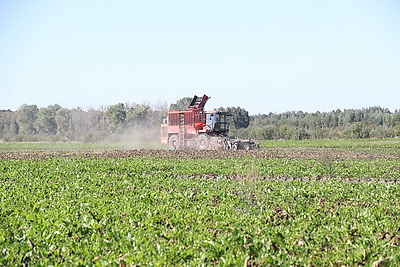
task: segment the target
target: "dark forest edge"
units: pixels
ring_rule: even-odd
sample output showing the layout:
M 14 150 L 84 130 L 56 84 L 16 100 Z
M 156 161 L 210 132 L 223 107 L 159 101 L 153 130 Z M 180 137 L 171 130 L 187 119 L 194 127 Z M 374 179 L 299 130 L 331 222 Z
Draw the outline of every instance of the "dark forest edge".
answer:
M 39 108 L 35 105 L 22 105 L 17 111 L 5 110 L 0 110 L 0 142 L 75 142 L 73 141 L 88 143 L 102 142 L 115 143 L 158 143 L 160 133 L 160 125 L 166 116 L 168 109 L 167 104 L 149 105 L 151 104 L 119 103 L 106 107 L 84 110 L 80 108 L 68 109 L 57 104 Z M 231 135 L 243 138 L 251 138 L 257 140 L 311 140 L 338 139 L 395 138 L 400 136 L 400 109 L 392 112 L 388 109 L 379 107 L 371 107 L 360 109 L 339 109 L 328 112 L 318 112 L 310 113 L 299 111 L 251 115 L 244 109 L 239 107 L 219 108 L 228 111 L 232 114 L 230 125 Z M 176 104 L 171 104 L 170 108 L 174 108 L 184 99 L 180 99 Z

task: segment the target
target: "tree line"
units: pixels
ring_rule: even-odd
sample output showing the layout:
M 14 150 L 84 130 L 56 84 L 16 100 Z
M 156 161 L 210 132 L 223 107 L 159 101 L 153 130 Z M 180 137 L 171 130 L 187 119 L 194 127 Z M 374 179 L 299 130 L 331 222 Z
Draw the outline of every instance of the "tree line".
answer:
M 72 109 L 64 108 L 57 104 L 39 108 L 35 105 L 22 105 L 17 111 L 5 110 L 0 110 L 0 140 L 7 141 L 75 141 L 92 142 L 101 141 L 108 137 L 113 135 L 128 134 L 137 129 L 152 129 L 159 129 L 159 126 L 166 114 L 168 109 L 166 104 L 150 105 L 151 104 L 119 103 L 105 108 L 83 110 L 82 108 L 76 108 Z M 155 130 L 150 134 L 158 135 Z
M 160 125 L 166 117 L 169 109 L 186 109 L 192 98 L 183 98 L 168 107 L 166 103 L 154 105 L 149 104 L 121 103 L 95 109 L 84 110 L 80 108 L 67 109 L 57 104 L 39 108 L 35 105 L 22 105 L 17 111 L 5 110 L 0 110 L 0 141 L 75 141 L 92 142 L 101 141 L 112 136 L 147 130 L 146 135 L 158 140 Z M 218 110 L 224 110 L 229 112 L 231 134 L 243 138 L 252 138 L 258 140 L 290 139 L 294 140 L 311 139 L 354 138 L 390 138 L 400 136 L 400 110 L 391 111 L 380 107 L 372 107 L 361 109 L 334 110 L 330 112 L 320 112 L 310 113 L 299 111 L 251 115 L 242 107 L 230 107 L 226 108 L 222 107 Z
M 400 136 L 400 110 L 396 110 L 392 113 L 389 109 L 378 106 L 360 109 L 344 109 L 343 111 L 339 109 L 328 112 L 320 112 L 310 113 L 299 111 L 286 112 L 278 114 L 274 113 L 254 115 L 250 117 L 250 127 L 234 130 L 239 137 L 248 138 L 248 137 L 261 140 L 271 140 L 284 139 L 291 140 L 314 139 L 341 139 L 378 138 L 392 138 Z

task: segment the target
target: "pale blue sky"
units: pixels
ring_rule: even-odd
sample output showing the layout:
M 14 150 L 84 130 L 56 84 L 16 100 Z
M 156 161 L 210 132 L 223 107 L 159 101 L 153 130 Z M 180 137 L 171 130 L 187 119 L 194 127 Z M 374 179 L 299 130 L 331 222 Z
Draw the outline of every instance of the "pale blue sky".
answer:
M 309 112 L 376 106 L 386 107 L 393 111 L 400 108 L 400 0 L 321 1 L 173 1 L 144 0 L 140 1 L 88 1 L 0 0 L 0 109 L 16 109 L 23 104 L 35 104 L 41 107 L 56 103 L 66 107 L 96 108 L 121 102 L 150 103 L 164 102 L 172 103 L 182 97 L 205 93 L 212 97 L 207 105 L 208 109 L 224 106 L 241 106 L 252 114 L 303 110 Z

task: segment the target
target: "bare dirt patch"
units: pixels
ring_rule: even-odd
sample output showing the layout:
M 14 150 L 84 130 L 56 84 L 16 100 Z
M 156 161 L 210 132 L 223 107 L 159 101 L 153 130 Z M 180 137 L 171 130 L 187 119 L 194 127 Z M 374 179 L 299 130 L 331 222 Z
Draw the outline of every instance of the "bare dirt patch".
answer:
M 0 152 L 0 158 L 10 160 L 46 159 L 56 157 L 74 158 L 78 157 L 89 158 L 118 158 L 141 157 L 148 157 L 170 159 L 218 159 L 244 157 L 261 158 L 283 158 L 294 159 L 298 158 L 322 160 L 334 160 L 357 159 L 365 160 L 380 159 L 386 159 L 393 160 L 398 158 L 394 155 L 376 154 L 348 151 L 341 151 L 324 148 L 272 148 L 267 149 L 248 151 L 222 150 L 210 150 L 204 151 L 200 150 L 175 150 L 153 149 L 114 150 L 105 150 L 101 149 L 91 150 L 61 151 L 16 151 Z

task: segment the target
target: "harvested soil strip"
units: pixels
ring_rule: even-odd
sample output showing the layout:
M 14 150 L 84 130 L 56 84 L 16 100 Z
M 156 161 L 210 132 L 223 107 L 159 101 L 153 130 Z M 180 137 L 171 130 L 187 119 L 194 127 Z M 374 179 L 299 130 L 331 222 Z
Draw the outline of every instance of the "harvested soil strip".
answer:
M 301 158 L 308 159 L 331 160 L 358 159 L 365 160 L 382 159 L 395 160 L 399 158 L 395 155 L 389 155 L 365 153 L 350 151 L 339 151 L 334 149 L 320 148 L 270 148 L 270 149 L 247 151 L 223 150 L 178 150 L 146 149 L 124 150 L 90 150 L 68 151 L 24 151 L 0 152 L 0 158 L 10 160 L 21 160 L 36 159 L 43 160 L 56 157 L 73 158 L 118 158 L 141 157 L 149 157 L 161 159 L 218 159 L 244 157 L 263 158 L 287 158 L 292 159 Z

